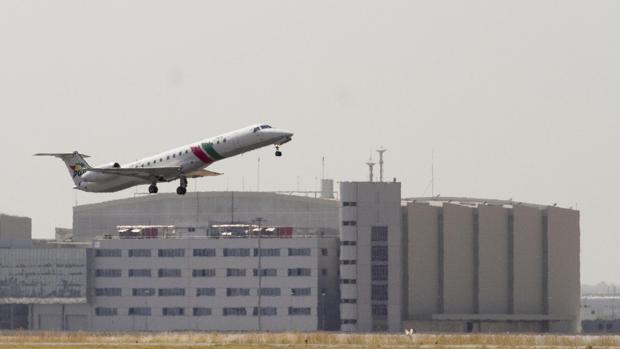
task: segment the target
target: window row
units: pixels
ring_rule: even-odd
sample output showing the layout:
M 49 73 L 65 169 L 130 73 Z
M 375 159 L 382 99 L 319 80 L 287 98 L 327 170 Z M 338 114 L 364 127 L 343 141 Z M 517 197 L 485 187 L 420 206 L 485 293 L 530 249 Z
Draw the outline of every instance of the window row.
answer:
M 131 295 L 136 297 L 165 296 L 185 296 L 187 291 L 183 288 L 131 288 Z M 122 288 L 95 288 L 95 295 L 99 297 L 118 297 L 122 296 Z M 225 293 L 227 297 L 242 296 L 250 296 L 251 293 L 250 288 L 225 288 Z M 258 292 L 262 296 L 282 296 L 281 288 L 273 287 L 261 287 Z M 216 296 L 216 288 L 208 287 L 210 288 L 197 288 L 194 294 L 198 297 L 207 296 Z M 311 288 L 290 288 L 290 295 L 295 296 L 307 296 L 311 295 Z
M 167 160 L 173 159 L 177 157 L 177 154 L 180 158 L 183 154 L 189 154 L 189 150 L 187 148 L 184 152 L 179 150 L 178 155 L 176 152 L 167 154 L 166 157 Z M 147 167 L 151 165 L 151 162 L 154 166 L 158 161 L 156 158 L 151 161 L 152 160 L 149 160 L 145 163 L 136 163 L 132 166 L 135 168 L 141 167 L 142 168 L 146 166 L 148 166 Z M 159 158 L 159 163 L 163 162 L 164 158 L 163 157 Z
M 224 248 L 222 252 L 222 256 L 248 257 L 252 255 L 265 257 L 276 256 L 281 256 L 281 248 L 260 248 L 260 252 L 258 248 Z M 185 257 L 185 249 L 181 248 L 170 248 L 168 249 L 157 249 L 157 257 Z M 95 257 L 122 257 L 122 249 L 95 249 Z M 203 248 L 201 249 L 192 249 L 192 256 L 197 257 L 216 257 L 216 248 Z M 287 248 L 288 256 L 311 256 L 311 248 Z M 128 249 L 128 257 L 152 257 L 151 249 Z M 322 249 L 322 255 L 327 255 L 327 249 Z
M 182 270 L 177 268 L 163 268 L 157 270 L 157 277 L 182 277 Z M 122 277 L 122 269 L 96 269 L 95 274 L 96 277 Z M 216 269 L 192 269 L 192 277 L 215 277 L 217 274 Z M 310 268 L 287 268 L 287 276 L 311 276 L 312 273 Z M 266 268 L 262 269 L 253 269 L 253 276 L 269 277 L 273 277 L 277 276 L 277 269 L 273 268 Z M 128 277 L 152 277 L 151 269 L 128 269 Z M 243 277 L 247 276 L 246 269 L 234 268 L 226 268 L 226 277 Z M 327 269 L 321 270 L 323 276 L 327 274 Z
M 274 316 L 278 315 L 278 308 L 274 307 L 252 307 L 252 315 L 255 316 L 261 315 L 262 316 Z M 221 315 L 226 316 L 244 316 L 248 315 L 246 307 L 224 307 L 222 310 Z M 133 316 L 152 316 L 152 311 L 150 307 L 129 307 L 126 315 Z M 185 308 L 181 307 L 165 307 L 161 309 L 161 316 L 182 316 L 186 315 Z M 313 314 L 310 307 L 288 307 L 288 315 L 293 316 L 305 316 Z M 95 316 L 118 316 L 118 308 L 108 307 L 95 307 Z M 212 308 L 204 307 L 193 307 L 191 314 L 194 316 L 209 316 L 213 315 Z

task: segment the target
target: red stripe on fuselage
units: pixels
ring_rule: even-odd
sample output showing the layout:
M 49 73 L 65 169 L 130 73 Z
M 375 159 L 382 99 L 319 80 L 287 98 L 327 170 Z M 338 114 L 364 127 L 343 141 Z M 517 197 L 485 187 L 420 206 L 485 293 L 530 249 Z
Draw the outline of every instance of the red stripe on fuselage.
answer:
M 212 159 L 207 156 L 199 146 L 192 146 L 191 149 L 192 153 L 199 159 L 206 164 L 210 164 L 210 163 L 214 162 Z

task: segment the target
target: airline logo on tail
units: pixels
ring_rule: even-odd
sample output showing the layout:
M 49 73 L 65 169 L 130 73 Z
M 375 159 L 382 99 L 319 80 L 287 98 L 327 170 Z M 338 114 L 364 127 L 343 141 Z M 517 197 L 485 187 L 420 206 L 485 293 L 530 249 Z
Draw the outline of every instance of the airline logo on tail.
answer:
M 77 164 L 67 166 L 71 169 L 71 170 L 73 174 L 73 178 L 80 176 L 82 176 L 86 171 L 87 166 L 83 163 L 75 163 Z

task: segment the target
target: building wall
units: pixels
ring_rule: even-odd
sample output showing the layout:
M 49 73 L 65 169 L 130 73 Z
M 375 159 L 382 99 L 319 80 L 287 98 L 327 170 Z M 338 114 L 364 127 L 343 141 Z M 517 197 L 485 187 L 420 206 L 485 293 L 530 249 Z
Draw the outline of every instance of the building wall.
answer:
M 184 196 L 173 194 L 162 194 L 110 201 L 96 204 L 83 205 L 74 207 L 73 218 L 74 240 L 89 240 L 95 237 L 113 233 L 118 225 L 174 225 L 180 227 L 205 227 L 212 223 L 226 223 L 251 222 L 258 217 L 262 217 L 272 226 L 287 226 L 299 228 L 309 228 L 338 230 L 338 201 L 262 192 L 202 192 Z
M 473 208 L 452 204 L 444 204 L 443 209 L 443 286 L 443 313 L 474 313 L 474 279 L 475 275 L 474 262 Z
M 403 241 L 401 222 L 400 191 L 400 183 L 356 182 L 343 182 L 340 189 L 341 201 L 341 228 L 340 232 L 341 248 L 341 303 L 342 331 L 401 331 L 403 301 L 402 266 Z M 387 268 L 387 280 L 373 279 L 374 268 Z M 382 229 L 386 230 L 387 241 L 379 241 L 373 238 L 373 231 L 378 233 Z M 387 261 L 372 257 L 375 250 L 387 251 Z M 347 260 L 355 260 L 355 265 L 342 263 Z M 380 295 L 387 288 L 387 300 Z M 344 303 L 343 299 L 356 301 L 354 303 Z M 344 241 L 356 243 L 355 245 L 345 244 Z M 349 281 L 354 280 L 354 285 Z
M 26 249 L 11 248 L 7 249 L 0 249 L 0 304 L 66 303 L 85 303 L 87 295 L 87 260 L 85 248 L 32 248 Z
M 514 224 L 514 264 L 514 312 L 518 314 L 542 314 L 545 312 L 544 303 L 544 281 L 543 264 L 545 263 L 543 247 L 542 222 L 542 217 L 543 211 L 537 208 L 517 205 L 513 208 Z
M 90 274 L 88 307 L 74 306 L 36 306 L 33 313 L 34 329 L 77 329 L 69 322 L 85 316 L 81 324 L 87 329 L 97 331 L 135 331 L 195 330 L 244 331 L 250 330 L 283 331 L 297 331 L 334 330 L 339 328 L 337 258 L 337 238 L 317 238 L 294 237 L 290 238 L 260 238 L 261 249 L 279 250 L 279 256 L 264 256 L 260 258 L 261 269 L 276 269 L 276 276 L 255 277 L 253 271 L 258 268 L 259 258 L 253 254 L 259 243 L 258 238 L 115 239 L 94 241 Z M 258 317 L 253 314 L 254 308 L 259 306 L 259 287 L 280 289 L 280 295 L 264 295 L 260 297 L 260 307 L 276 308 L 277 314 Z M 224 256 L 224 249 L 248 248 L 251 256 Z M 129 277 L 129 269 L 149 269 L 151 277 Z M 195 249 L 215 248 L 215 256 L 199 257 L 193 255 Z M 181 249 L 184 256 L 172 257 L 159 256 L 159 250 Z M 131 315 L 129 309 L 137 307 L 150 308 L 149 316 Z M 228 316 L 224 314 L 226 308 L 245 308 L 246 315 Z M 150 257 L 128 257 L 132 249 L 150 250 Z M 184 295 L 165 296 L 160 290 L 179 288 L 184 289 Z M 289 269 L 308 268 L 311 275 L 289 276 Z M 215 275 L 207 277 L 196 277 L 193 270 L 214 269 Z M 179 269 L 180 277 L 162 276 L 158 272 L 163 269 Z M 173 316 L 165 315 L 164 308 L 181 307 L 184 314 Z M 214 288 L 214 296 L 197 296 L 198 288 Z M 194 316 L 194 308 L 209 308 L 212 313 L 207 316 Z M 289 255 L 289 248 L 309 250 L 310 255 Z M 229 289 L 248 289 L 249 295 L 229 295 Z M 134 295 L 134 289 L 153 289 L 152 295 Z M 300 314 L 289 314 L 289 308 L 306 308 L 310 313 Z M 230 269 L 241 269 L 245 275 L 232 277 L 226 273 Z M 295 295 L 292 289 L 309 288 L 309 295 Z M 112 276 L 101 276 L 111 270 L 118 270 L 120 274 Z M 115 312 L 109 315 L 101 314 L 102 310 Z M 110 290 L 115 293 L 105 295 L 101 293 Z
M 0 240 L 31 240 L 31 218 L 26 217 L 22 217 L 0 214 Z
M 407 237 L 408 312 L 405 317 L 409 322 L 430 330 L 457 329 L 462 325 L 468 331 L 517 331 L 528 330 L 574 333 L 578 331 L 579 307 L 579 212 L 560 208 L 495 201 L 468 199 L 463 202 L 452 198 L 444 201 L 418 199 L 407 206 Z M 434 295 L 440 300 L 435 302 Z
M 478 211 L 478 240 L 479 244 L 478 251 L 479 255 L 478 262 L 478 312 L 482 314 L 505 314 L 511 312 L 511 289 L 509 289 L 509 279 L 512 275 L 508 249 L 512 247 L 509 243 L 508 220 L 508 210 L 500 206 L 479 206 Z
M 408 290 L 408 314 L 412 319 L 429 318 L 432 314 L 440 312 L 441 298 L 439 260 L 439 246 L 438 221 L 440 208 L 423 203 L 409 203 L 408 208 L 408 225 L 409 229 L 408 250 Z
M 550 315 L 564 316 L 574 320 L 569 322 L 555 324 L 551 330 L 565 332 L 575 332 L 579 327 L 580 282 L 579 215 L 578 211 L 554 207 L 547 208 L 548 236 L 548 311 Z

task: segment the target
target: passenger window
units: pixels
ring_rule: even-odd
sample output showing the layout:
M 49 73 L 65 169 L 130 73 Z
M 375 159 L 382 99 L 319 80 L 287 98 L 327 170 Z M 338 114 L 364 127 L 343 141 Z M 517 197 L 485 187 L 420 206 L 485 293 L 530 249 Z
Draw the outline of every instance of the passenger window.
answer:
M 170 158 L 170 156 L 167 156 L 167 160 L 171 159 Z
M 173 154 L 173 158 L 177 157 L 176 156 L 176 154 Z
M 226 138 L 224 138 L 223 140 L 224 144 L 226 142 Z
M 188 150 L 186 150 L 185 152 L 187 155 L 188 151 Z

